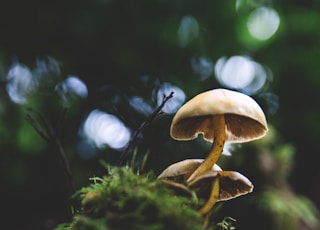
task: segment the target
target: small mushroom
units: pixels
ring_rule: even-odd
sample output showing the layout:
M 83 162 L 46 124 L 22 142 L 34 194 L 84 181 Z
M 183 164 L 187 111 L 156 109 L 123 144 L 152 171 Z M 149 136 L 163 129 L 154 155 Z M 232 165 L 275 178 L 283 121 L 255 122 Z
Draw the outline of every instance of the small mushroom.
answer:
M 192 191 L 189 188 L 186 184 L 186 180 L 199 166 L 203 161 L 203 159 L 187 159 L 170 165 L 164 170 L 162 172 L 157 178 L 163 180 L 161 181 L 174 190 L 176 194 L 183 195 L 193 195 Z
M 188 159 L 172 164 L 169 166 L 164 170 L 162 172 L 157 178 L 160 179 L 170 179 L 171 181 L 175 181 L 184 184 L 191 174 L 203 163 L 204 159 Z M 217 171 L 221 171 L 221 169 L 218 165 L 214 164 L 211 170 Z
M 216 202 L 228 200 L 252 192 L 253 186 L 251 182 L 246 177 L 239 173 L 234 171 L 224 171 L 216 164 L 209 170 L 202 174 L 186 186 L 185 182 L 189 175 L 199 167 L 204 160 L 202 159 L 187 159 L 168 166 L 158 177 L 158 179 L 162 179 L 164 183 L 174 189 L 177 193 L 191 195 L 192 191 L 196 193 L 198 197 L 208 199 L 204 205 L 199 211 L 200 214 L 205 215 L 209 212 Z
M 172 164 L 165 169 L 157 178 L 162 180 L 162 182 L 174 190 L 176 194 L 183 195 L 189 195 L 194 196 L 194 193 L 189 187 L 186 183 L 187 178 L 201 165 L 204 160 L 202 159 L 188 159 Z M 215 164 L 212 169 L 212 170 L 217 171 L 217 170 L 221 171 L 221 168 L 217 165 Z
M 204 161 L 190 176 L 187 181 L 189 184 L 203 173 L 212 168 L 219 158 L 222 152 L 225 141 L 226 142 L 240 143 L 258 139 L 264 136 L 268 130 L 265 116 L 261 108 L 254 99 L 244 94 L 235 91 L 224 89 L 215 89 L 199 94 L 184 104 L 176 113 L 171 124 L 170 131 L 171 137 L 177 140 L 190 140 L 194 139 L 201 133 L 205 140 L 213 143 L 209 153 L 207 157 Z
M 165 169 L 158 177 L 158 179 L 172 178 L 181 176 L 185 177 L 185 179 L 189 177 L 199 166 L 203 161 L 203 159 L 188 159 L 172 164 Z
M 229 200 L 248 193 L 252 192 L 254 187 L 250 180 L 240 173 L 233 171 L 225 171 L 221 170 L 211 170 L 206 172 L 202 174 L 190 183 L 189 186 L 190 189 L 195 191 L 198 197 L 202 197 L 207 199 L 207 200 L 203 207 L 199 211 L 200 214 L 205 215 L 209 212 L 216 202 L 221 201 Z

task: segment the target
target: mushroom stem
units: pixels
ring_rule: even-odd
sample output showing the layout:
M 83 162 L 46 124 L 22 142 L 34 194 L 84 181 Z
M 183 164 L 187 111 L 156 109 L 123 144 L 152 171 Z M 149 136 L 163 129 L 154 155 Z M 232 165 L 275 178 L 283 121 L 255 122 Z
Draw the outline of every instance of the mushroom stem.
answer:
M 217 201 L 219 197 L 220 188 L 219 183 L 220 185 L 220 181 L 219 177 L 217 177 L 213 180 L 212 184 L 209 198 L 207 202 L 205 204 L 199 211 L 200 214 L 202 215 L 206 215 L 211 209 Z
M 226 137 L 225 130 L 225 119 L 224 115 L 215 115 L 213 118 L 213 127 L 215 127 L 214 132 L 214 141 L 211 148 L 209 153 L 208 156 L 198 168 L 193 172 L 187 180 L 187 183 L 189 183 L 199 176 L 200 175 L 208 170 L 211 170 L 213 166 L 217 161 L 221 155 L 225 141 L 225 135 Z

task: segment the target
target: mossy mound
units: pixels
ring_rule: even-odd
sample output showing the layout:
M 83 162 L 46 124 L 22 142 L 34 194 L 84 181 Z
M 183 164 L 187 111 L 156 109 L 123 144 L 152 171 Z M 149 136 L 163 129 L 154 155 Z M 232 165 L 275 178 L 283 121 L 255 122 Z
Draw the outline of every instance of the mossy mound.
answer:
M 109 167 L 107 176 L 100 178 L 101 177 L 92 178 L 93 182 L 90 186 L 81 189 L 75 196 L 81 199 L 81 210 L 74 217 L 71 223 L 59 225 L 56 229 L 63 230 L 113 230 L 128 229 L 132 230 L 139 229 L 155 230 L 168 229 L 184 230 L 193 229 L 191 230 L 203 229 L 203 219 L 197 212 L 195 201 L 190 198 L 177 196 L 160 181 L 155 178 L 152 174 L 139 175 L 130 168 L 126 167 Z

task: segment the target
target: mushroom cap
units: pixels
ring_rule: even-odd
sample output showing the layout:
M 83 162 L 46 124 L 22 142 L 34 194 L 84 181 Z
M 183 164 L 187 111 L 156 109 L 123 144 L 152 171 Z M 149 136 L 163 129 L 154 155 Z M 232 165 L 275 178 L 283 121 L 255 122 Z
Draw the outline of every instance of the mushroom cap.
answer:
M 217 201 L 222 201 L 229 200 L 248 193 L 252 192 L 254 187 L 250 180 L 246 177 L 240 173 L 235 171 L 224 171 L 216 170 L 218 171 L 211 170 L 213 171 L 208 171 L 204 173 L 189 184 L 190 188 L 198 190 L 197 194 L 201 197 L 208 197 L 210 192 L 212 180 L 218 176 L 220 180 L 220 189 L 219 196 Z
M 192 191 L 185 185 L 181 183 L 177 182 L 173 180 L 167 179 L 161 179 L 162 183 L 163 183 L 174 191 L 174 194 L 179 195 L 183 195 L 192 196 Z
M 191 140 L 196 138 L 200 134 L 202 134 L 204 139 L 210 142 L 214 142 L 214 129 L 212 119 L 215 115 L 225 115 L 226 131 L 226 142 L 235 142 L 240 143 L 258 139 L 264 136 L 268 130 L 265 115 L 261 108 L 254 99 L 242 93 L 225 89 L 213 89 L 199 94 L 184 104 L 176 113 L 171 124 L 170 131 L 171 137 L 177 140 Z
M 194 172 L 200 165 L 204 160 L 202 159 L 188 159 L 172 164 L 165 169 L 158 177 L 158 179 L 168 178 L 173 177 L 190 174 Z M 215 164 L 212 169 L 213 170 L 221 170 L 221 168 L 219 166 Z

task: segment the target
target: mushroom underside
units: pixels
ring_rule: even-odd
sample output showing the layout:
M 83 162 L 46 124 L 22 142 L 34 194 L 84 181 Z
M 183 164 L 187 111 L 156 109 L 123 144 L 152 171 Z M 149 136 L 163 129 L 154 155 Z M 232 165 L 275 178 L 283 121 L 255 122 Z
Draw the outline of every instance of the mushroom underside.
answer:
M 225 114 L 226 132 L 226 141 L 239 143 L 260 138 L 265 135 L 267 130 L 265 126 L 256 120 L 249 117 L 242 116 L 234 114 Z M 196 138 L 201 133 L 206 141 L 213 142 L 214 140 L 214 132 L 213 123 L 212 119 L 213 115 L 207 115 L 203 116 L 191 117 L 184 118 L 175 123 L 171 130 L 171 135 L 174 139 L 179 140 L 191 140 Z
M 244 195 L 253 191 L 253 186 L 250 181 L 250 183 L 245 183 L 244 181 L 240 180 L 234 180 L 227 177 L 220 177 L 220 189 L 218 199 L 217 201 L 223 201 L 232 199 L 242 195 Z M 207 177 L 196 182 L 191 185 L 190 184 L 190 188 L 194 190 L 200 199 L 201 198 L 206 199 L 210 196 L 211 190 L 211 186 L 213 179 L 212 177 Z

